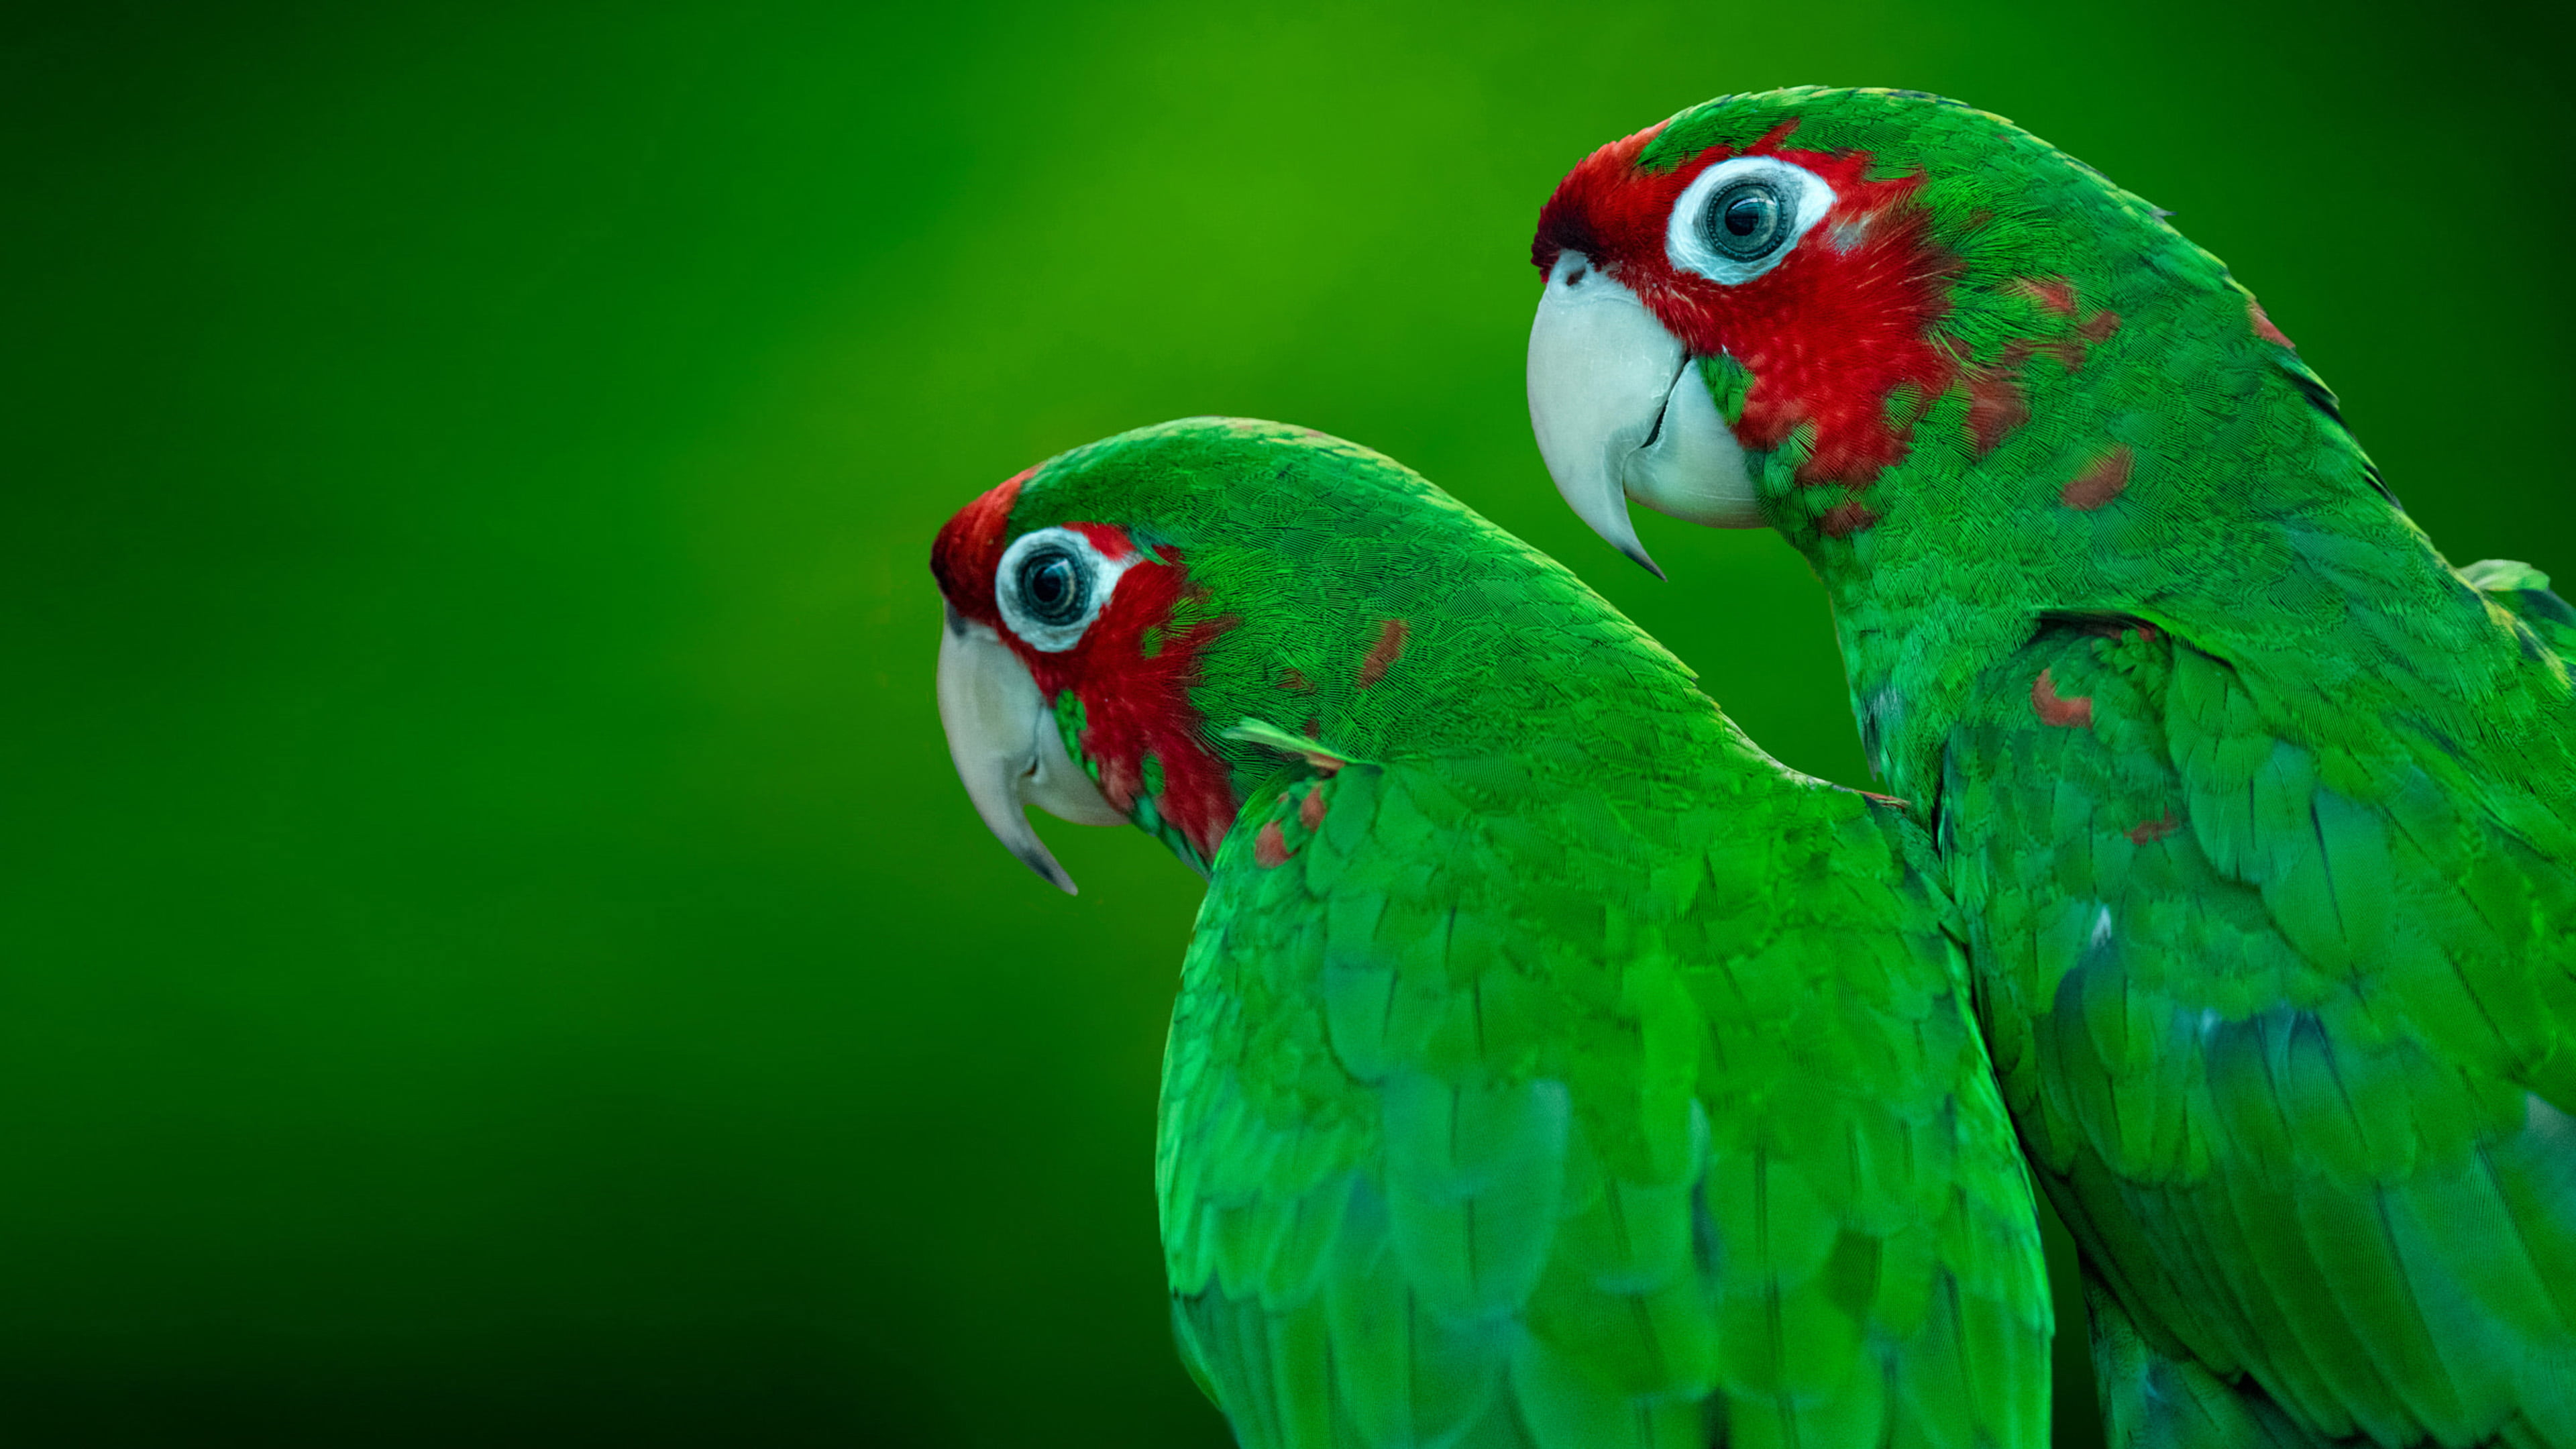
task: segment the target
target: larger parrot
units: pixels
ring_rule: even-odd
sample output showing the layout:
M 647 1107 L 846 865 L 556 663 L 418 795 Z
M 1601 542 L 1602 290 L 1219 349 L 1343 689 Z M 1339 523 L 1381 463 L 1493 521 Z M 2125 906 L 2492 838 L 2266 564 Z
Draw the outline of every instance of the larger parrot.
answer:
M 1777 527 L 1825 583 L 1865 746 L 1885 780 L 1930 814 L 1946 879 L 1967 919 L 1980 1018 L 2022 1140 L 2084 1255 L 2099 1380 L 2115 1444 L 2576 1445 L 2576 712 L 2564 650 L 2575 615 L 2524 565 L 2449 566 L 2381 482 L 2322 383 L 2251 295 L 2145 202 L 2003 119 L 1917 92 L 1805 89 L 1720 98 L 1599 150 L 1571 171 L 1542 210 L 1532 257 L 1545 280 L 1529 354 L 1530 407 L 1543 455 L 1571 506 L 1642 563 L 1627 499 L 1709 525 Z M 2391 195 L 2458 211 L 2438 177 L 2408 175 Z
M 1968 1011 L 1962 968 L 1893 806 L 1785 771 L 1739 734 L 1674 659 L 1570 575 L 1389 459 L 1300 428 L 1205 418 L 1145 429 L 1072 451 L 993 488 L 943 527 L 932 560 L 948 609 L 938 687 L 955 760 L 984 822 L 1039 874 L 1071 887 L 1021 813 L 1028 802 L 1091 824 L 1131 819 L 1208 877 L 1166 1051 L 1156 1176 L 1179 1347 L 1246 1447 L 1900 1446 L 2035 1449 L 2047 1439 L 2049 1307 L 2029 1185 Z

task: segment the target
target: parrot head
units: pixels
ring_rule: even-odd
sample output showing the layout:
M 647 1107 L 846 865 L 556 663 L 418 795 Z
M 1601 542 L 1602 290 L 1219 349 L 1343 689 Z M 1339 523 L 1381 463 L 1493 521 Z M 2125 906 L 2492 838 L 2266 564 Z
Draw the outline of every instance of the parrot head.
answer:
M 937 691 L 953 759 L 981 819 L 1022 862 L 1069 893 L 1074 885 L 1025 820 L 1027 804 L 1082 824 L 1137 823 L 1204 874 L 1250 792 L 1289 763 L 1279 745 L 1310 739 L 1377 758 L 1490 738 L 1515 716 L 1477 704 L 1532 633 L 1512 628 L 1495 602 L 1539 575 L 1609 612 L 1563 570 L 1385 456 L 1306 429 L 1245 420 L 1200 418 L 1153 426 L 1076 449 L 1005 481 L 955 514 L 939 532 L 930 565 L 946 602 Z
M 1809 549 L 1851 543 L 1896 515 L 1946 519 L 1949 543 L 2003 537 L 2034 509 L 2098 510 L 2157 469 L 2181 467 L 2259 404 L 2332 414 L 2332 396 L 2297 364 L 2285 339 L 2217 261 L 2166 226 L 2161 212 L 2006 120 L 1918 92 L 1805 88 L 1717 99 L 1596 151 L 1566 176 L 1541 212 L 1531 257 L 1545 281 L 1528 353 L 1529 408 L 1543 457 L 1567 502 L 1612 544 L 1652 570 L 1627 513 L 1628 500 L 1702 525 L 1778 527 Z M 2146 368 L 2164 392 L 2159 406 L 2109 398 L 2095 380 Z

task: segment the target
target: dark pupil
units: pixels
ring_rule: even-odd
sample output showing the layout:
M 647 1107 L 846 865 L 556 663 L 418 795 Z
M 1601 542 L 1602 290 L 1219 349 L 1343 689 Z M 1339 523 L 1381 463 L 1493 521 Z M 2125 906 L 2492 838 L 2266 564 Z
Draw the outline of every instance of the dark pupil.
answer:
M 1074 560 L 1065 552 L 1051 549 L 1032 556 L 1022 567 L 1021 592 L 1029 611 L 1044 623 L 1068 622 L 1079 614 L 1082 604 L 1082 586 Z
M 1726 188 L 1713 202 L 1708 213 L 1717 224 L 1705 229 L 1709 244 L 1720 254 L 1739 261 L 1756 260 L 1776 250 L 1784 233 L 1779 196 L 1768 183 L 1747 180 Z

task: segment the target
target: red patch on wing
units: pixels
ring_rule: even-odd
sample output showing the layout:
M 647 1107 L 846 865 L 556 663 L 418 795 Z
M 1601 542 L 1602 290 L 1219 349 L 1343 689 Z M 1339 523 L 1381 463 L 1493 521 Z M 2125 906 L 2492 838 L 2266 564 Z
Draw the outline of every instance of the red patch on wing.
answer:
M 1301 671 L 1294 668 L 1286 668 L 1281 670 L 1275 682 L 1277 688 L 1287 692 L 1303 694 L 1312 693 L 1315 687 Z
M 1921 175 L 1873 179 L 1871 155 L 1785 149 L 1791 127 L 1784 126 L 1739 152 L 1720 145 L 1660 175 L 1639 170 L 1635 160 L 1660 127 L 1609 144 L 1575 166 L 1543 209 L 1532 257 L 1544 273 L 1563 249 L 1580 250 L 1634 291 L 1695 357 L 1731 353 L 1751 375 L 1736 433 L 1751 448 L 1776 451 L 1800 426 L 1814 427 L 1814 447 L 1795 475 L 1801 484 L 1861 487 L 1908 452 L 1908 433 L 1888 418 L 1884 400 L 1901 384 L 1912 383 L 1929 399 L 1955 383 L 1958 369 L 1936 337 L 1958 263 L 1929 237 L 1930 213 L 1916 201 Z M 1836 205 L 1777 266 L 1751 281 L 1730 287 L 1672 267 L 1664 241 L 1671 205 L 1701 170 L 1736 155 L 1773 155 L 1814 172 L 1836 191 Z
M 1254 852 L 1256 863 L 1263 868 L 1275 868 L 1285 863 L 1292 853 L 1287 845 L 1279 821 L 1273 820 L 1264 824 L 1256 834 Z
M 2034 681 L 2030 700 L 2042 721 L 2050 726 L 2090 728 L 2092 721 L 2090 697 L 2063 698 L 2056 693 L 2051 671 L 2044 668 Z
M 2273 344 L 2296 350 L 2296 344 L 2277 328 L 2272 322 L 2260 304 L 2249 295 L 2247 304 L 2250 323 L 2255 334 L 2264 340 Z
M 2114 446 L 2061 489 L 2061 501 L 2068 507 L 2087 511 L 2101 508 L 2119 496 L 2128 485 L 2133 465 L 2132 452 L 2126 445 Z
M 1409 627 L 1403 619 L 1388 619 L 1383 623 L 1378 637 L 1358 670 L 1357 682 L 1358 688 L 1365 689 L 1378 682 L 1401 656 L 1409 634 Z
M 1320 828 L 1326 814 L 1326 802 L 1323 786 L 1317 785 L 1309 790 L 1299 804 L 1299 819 L 1304 828 L 1310 833 Z
M 2164 839 L 2179 829 L 2183 821 L 2169 810 L 2163 817 L 2136 825 L 2125 834 L 2133 844 L 2145 845 Z

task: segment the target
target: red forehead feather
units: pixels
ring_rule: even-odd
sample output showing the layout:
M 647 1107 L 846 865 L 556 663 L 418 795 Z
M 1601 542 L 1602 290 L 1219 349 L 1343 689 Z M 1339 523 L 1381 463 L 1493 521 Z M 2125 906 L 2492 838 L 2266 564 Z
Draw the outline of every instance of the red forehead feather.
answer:
M 951 604 L 968 617 L 987 624 L 999 624 L 993 592 L 996 571 L 1009 542 L 1008 523 L 1024 482 L 1038 470 L 1032 467 L 994 487 L 957 512 L 937 533 L 930 566 L 938 585 Z M 1107 559 L 1120 562 L 1137 554 L 1137 548 L 1125 530 L 1110 524 L 1075 522 L 1064 525 L 1086 537 Z
M 1793 154 L 1778 150 L 1798 125 L 1790 119 L 1740 151 L 1726 145 L 1714 146 L 1665 173 L 1640 171 L 1637 158 L 1665 127 L 1663 122 L 1603 146 L 1575 166 L 1542 209 L 1531 258 L 1542 274 L 1551 270 L 1560 251 L 1575 250 L 1606 266 L 1647 254 L 1663 254 L 1665 226 L 1674 201 L 1704 169 L 1737 155 Z
M 1647 204 L 1642 200 L 1632 203 L 1626 198 L 1632 181 L 1637 179 L 1635 157 L 1665 126 L 1660 123 L 1601 147 L 1575 165 L 1542 208 L 1532 247 L 1532 262 L 1543 275 L 1551 272 L 1561 251 L 1572 250 L 1601 261 L 1612 251 L 1607 228 L 1616 227 L 1624 234 L 1633 208 Z M 1666 196 L 1663 205 L 1668 212 L 1671 198 Z
M 1003 481 L 957 512 L 938 532 L 931 555 L 931 570 L 945 598 L 961 614 L 990 626 L 1000 624 L 993 594 L 993 580 L 1004 548 L 1008 521 L 1023 483 L 1036 471 L 1034 467 Z

